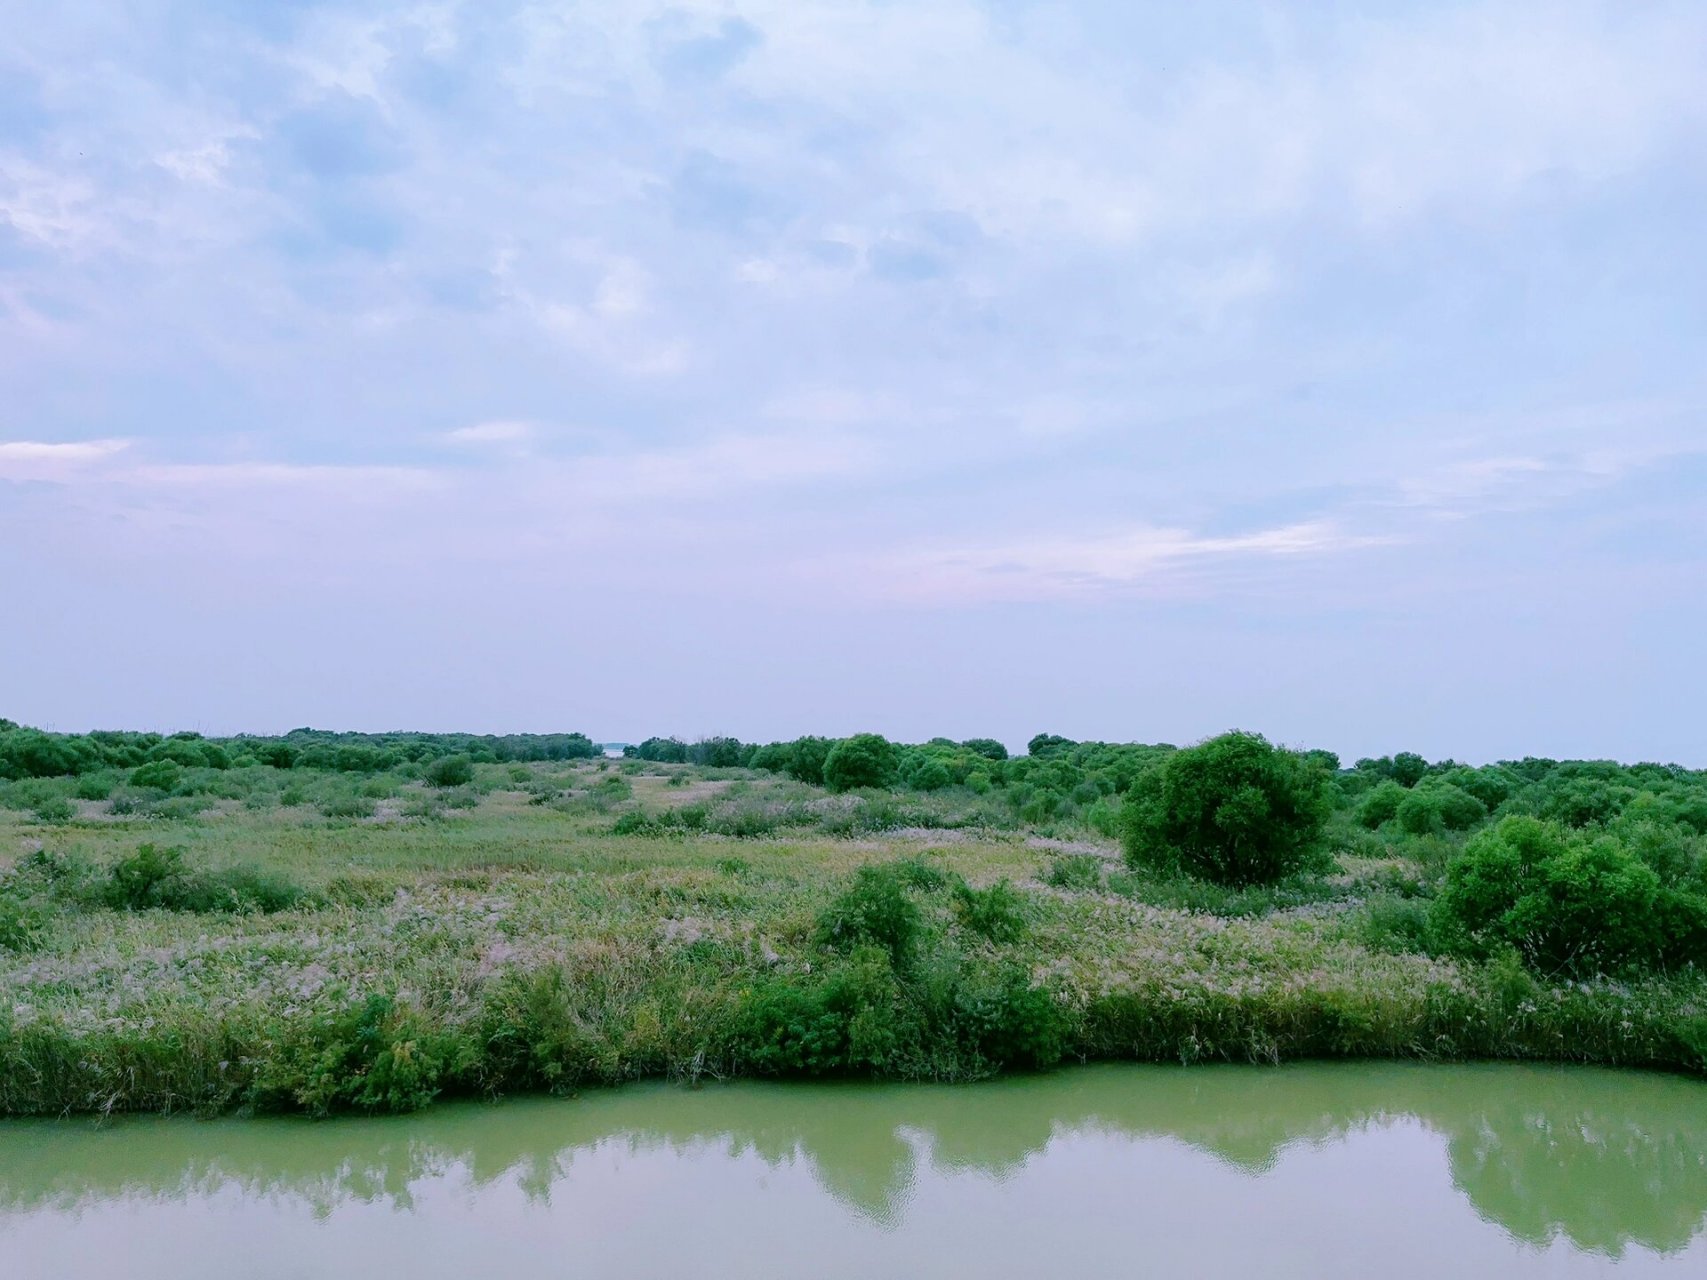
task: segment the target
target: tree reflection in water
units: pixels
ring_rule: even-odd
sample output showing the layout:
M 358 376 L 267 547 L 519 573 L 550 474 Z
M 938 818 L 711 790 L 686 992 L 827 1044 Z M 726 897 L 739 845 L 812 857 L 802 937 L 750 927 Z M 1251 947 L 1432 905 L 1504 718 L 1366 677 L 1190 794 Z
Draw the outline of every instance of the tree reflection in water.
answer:
M 1667 1254 L 1685 1248 L 1707 1225 L 1707 1085 L 1689 1079 L 1586 1069 L 1346 1063 L 1273 1068 L 1104 1066 L 966 1087 L 740 1084 L 696 1089 L 650 1085 L 559 1100 L 447 1106 L 402 1119 L 215 1121 L 129 1119 L 102 1126 L 80 1121 L 0 1123 L 0 1216 L 50 1208 L 78 1211 L 107 1200 L 182 1200 L 234 1189 L 250 1197 L 303 1202 L 323 1216 L 346 1202 L 379 1203 L 408 1212 L 417 1187 L 457 1177 L 477 1188 L 508 1182 L 537 1204 L 572 1204 L 581 1179 L 600 1177 L 612 1158 L 633 1152 L 758 1159 L 772 1168 L 799 1162 L 839 1202 L 877 1227 L 900 1225 L 921 1171 L 1007 1180 L 1055 1144 L 1092 1137 L 1132 1143 L 1178 1141 L 1253 1178 L 1270 1174 L 1290 1149 L 1337 1144 L 1357 1133 L 1411 1120 L 1440 1136 L 1455 1184 L 1479 1215 L 1529 1245 L 1564 1239 L 1577 1249 L 1616 1258 L 1633 1245 Z

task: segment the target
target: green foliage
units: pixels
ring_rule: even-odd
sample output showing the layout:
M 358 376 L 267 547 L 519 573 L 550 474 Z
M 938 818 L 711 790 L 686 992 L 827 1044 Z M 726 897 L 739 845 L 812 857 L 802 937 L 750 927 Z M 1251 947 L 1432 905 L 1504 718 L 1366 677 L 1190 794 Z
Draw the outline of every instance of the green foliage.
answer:
M 1073 891 L 1095 891 L 1101 889 L 1105 860 L 1093 854 L 1064 854 L 1053 858 L 1045 869 L 1042 877 L 1045 883 L 1058 888 Z
M 953 780 L 948 767 L 940 758 L 923 753 L 909 753 L 901 766 L 901 780 L 904 785 L 918 791 L 936 791 L 950 786 Z
M 32 813 L 37 820 L 45 824 L 58 825 L 68 822 L 76 816 L 76 807 L 71 800 L 63 796 L 45 796 L 32 807 Z
M 51 922 L 51 913 L 41 896 L 24 876 L 15 871 L 0 878 L 0 951 L 29 951 L 39 946 L 47 937 Z
M 890 865 L 903 884 L 910 888 L 931 892 L 944 888 L 954 878 L 942 866 L 922 856 L 913 856 L 900 859 Z
M 818 918 L 817 944 L 836 951 L 848 952 L 871 944 L 884 950 L 897 970 L 908 970 L 913 963 L 923 922 L 918 905 L 907 895 L 905 873 L 892 865 L 868 865 L 857 870 L 850 883 Z
M 885 948 L 866 944 L 852 949 L 845 960 L 832 964 L 816 979 L 773 981 L 759 985 L 747 997 L 738 1026 L 738 1042 L 750 1066 L 761 1074 L 889 1074 L 903 1068 L 910 1050 L 920 1042 L 922 1029 L 917 1008 L 909 1001 Z
M 1436 954 L 1441 948 L 1432 920 L 1429 904 L 1421 899 L 1390 894 L 1380 894 L 1371 898 L 1366 907 L 1361 936 L 1363 943 L 1372 950 L 1395 954 L 1411 953 Z
M 1357 810 L 1358 821 L 1366 828 L 1374 829 L 1395 818 L 1401 805 L 1410 794 L 1402 785 L 1389 779 L 1381 782 L 1365 795 Z
M 1273 882 L 1316 861 L 1329 809 L 1327 776 L 1320 767 L 1251 733 L 1233 732 L 1177 752 L 1146 772 L 1127 794 L 1123 845 L 1131 866 L 1189 873 L 1220 884 L 1238 886 Z
M 1031 757 L 1041 757 L 1076 745 L 1071 739 L 1047 733 L 1039 733 L 1029 740 L 1027 746 L 1027 755 Z
M 264 1109 L 293 1105 L 320 1116 L 344 1109 L 390 1113 L 410 1112 L 426 1106 L 448 1086 L 471 1071 L 476 1061 L 473 1046 L 465 1039 L 432 1027 L 391 996 L 376 994 L 340 1012 L 320 1016 L 263 1071 L 251 1099 Z
M 473 762 L 468 755 L 451 755 L 437 758 L 428 763 L 423 772 L 423 778 L 430 785 L 441 789 L 466 785 L 474 780 Z
M 1027 927 L 1025 898 L 1004 879 L 980 891 L 962 882 L 954 885 L 953 903 L 962 927 L 992 943 L 1007 944 L 1017 942 L 1024 937 Z
M 1593 973 L 1668 963 L 1700 963 L 1707 960 L 1694 922 L 1705 914 L 1700 898 L 1664 887 L 1655 871 L 1611 837 L 1574 832 L 1559 824 L 1526 817 L 1510 817 L 1477 835 L 1447 867 L 1446 881 L 1434 908 L 1434 927 L 1460 949 L 1483 954 L 1510 946 L 1530 965 L 1544 972 Z
M 129 784 L 134 787 L 147 788 L 170 792 L 176 789 L 183 776 L 183 766 L 178 762 L 168 759 L 155 759 L 134 769 L 129 776 Z
M 1007 747 L 999 741 L 991 738 L 971 738 L 960 743 L 961 747 L 990 761 L 1005 761 L 1010 757 Z
M 670 763 L 685 763 L 688 757 L 686 744 L 675 738 L 650 737 L 636 746 L 631 746 L 624 749 L 624 755 L 650 761 Z
M 966 974 L 958 957 L 949 956 L 913 979 L 897 973 L 882 947 L 867 945 L 831 962 L 812 976 L 777 979 L 757 985 L 746 997 L 737 1026 L 736 1049 L 746 1067 L 764 1074 L 928 1076 L 941 1079 L 972 1079 L 1003 1067 L 1038 1069 L 1055 1065 L 1064 1054 L 1070 1026 L 1066 1011 L 1047 989 L 1031 986 L 1023 970 L 1008 966 L 987 974 Z
M 175 894 L 186 877 L 183 861 L 183 850 L 178 848 L 161 848 L 151 843 L 144 843 L 133 853 L 119 860 L 111 870 L 108 891 L 108 901 L 115 909 L 141 910 L 168 905 L 166 899 Z
M 160 909 L 198 913 L 231 912 L 271 913 L 294 908 L 312 901 L 307 891 L 281 874 L 242 866 L 210 871 L 191 869 L 185 863 L 183 850 L 146 843 L 113 865 L 103 892 L 104 903 L 114 909 L 134 911 Z
M 1316 875 L 1302 872 L 1265 885 L 1225 886 L 1182 873 L 1142 869 L 1109 875 L 1107 886 L 1109 891 L 1153 906 L 1230 918 L 1262 916 L 1284 909 L 1301 907 L 1344 899 L 1348 890 Z
M 1403 787 L 1414 787 L 1428 772 L 1428 762 L 1419 754 L 1408 752 L 1401 752 L 1393 755 L 1390 776 Z
M 1069 1036 L 1068 1016 L 1060 1003 L 1048 990 L 1032 985 L 1023 970 L 1012 968 L 1001 971 L 991 983 L 969 984 L 957 994 L 956 1009 L 960 1036 L 970 1041 L 977 1054 L 995 1066 L 1039 1070 L 1055 1066 L 1064 1056 Z
M 883 788 L 892 785 L 898 775 L 899 757 L 896 747 L 880 734 L 862 733 L 837 742 L 829 751 L 824 762 L 824 783 L 830 790 L 839 792 L 860 788 Z

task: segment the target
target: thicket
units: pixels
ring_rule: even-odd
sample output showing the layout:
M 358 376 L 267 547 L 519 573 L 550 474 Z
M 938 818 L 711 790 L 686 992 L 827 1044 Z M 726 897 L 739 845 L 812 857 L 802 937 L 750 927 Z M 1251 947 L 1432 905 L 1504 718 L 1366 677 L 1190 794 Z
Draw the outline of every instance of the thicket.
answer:
M 1272 883 L 1317 861 L 1330 808 L 1328 774 L 1316 761 L 1274 746 L 1258 734 L 1233 732 L 1178 751 L 1151 765 L 1129 789 L 1121 835 L 1127 860 L 1135 867 L 1189 874 L 1221 885 L 1238 886 Z
M 48 733 L 0 719 L 0 781 L 36 778 L 75 777 L 107 771 L 130 771 L 156 764 L 221 771 L 253 765 L 370 774 L 446 756 L 464 756 L 476 764 L 518 761 L 561 761 L 599 757 L 603 749 L 582 733 L 493 735 L 407 733 L 361 734 L 299 729 L 278 737 L 250 736 L 210 739 L 193 732 L 170 734 L 99 731 L 83 734 Z

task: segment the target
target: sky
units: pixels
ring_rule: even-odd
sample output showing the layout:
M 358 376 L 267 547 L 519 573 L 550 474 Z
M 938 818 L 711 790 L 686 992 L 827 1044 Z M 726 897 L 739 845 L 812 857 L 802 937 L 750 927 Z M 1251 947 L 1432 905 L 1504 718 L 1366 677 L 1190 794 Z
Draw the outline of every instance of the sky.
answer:
M 6 0 L 0 109 L 0 716 L 45 727 L 278 732 L 294 726 L 786 737 L 808 732 L 1190 742 L 1234 726 L 1352 757 L 1407 749 L 1472 762 L 1529 754 L 1707 762 L 1707 5 L 1663 2 L 1311 3 L 746 0 L 670 3 Z

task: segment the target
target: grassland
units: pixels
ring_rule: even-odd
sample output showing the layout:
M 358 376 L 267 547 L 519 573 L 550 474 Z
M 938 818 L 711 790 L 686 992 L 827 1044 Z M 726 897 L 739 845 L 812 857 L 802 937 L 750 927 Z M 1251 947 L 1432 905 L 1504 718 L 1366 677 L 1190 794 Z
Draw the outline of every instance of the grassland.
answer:
M 442 1095 L 571 1088 L 659 1075 L 849 1075 L 949 1080 L 1078 1060 L 1272 1061 L 1309 1056 L 1542 1058 L 1702 1071 L 1707 1065 L 1707 986 L 1695 970 L 1633 979 L 1547 980 L 1506 958 L 1482 963 L 1428 952 L 1406 928 L 1428 870 L 1366 838 L 1338 851 L 1338 872 L 1242 893 L 1130 874 L 1106 836 L 1021 825 L 969 793 L 909 800 L 836 796 L 774 775 L 656 763 L 585 761 L 476 766 L 475 781 L 449 792 L 402 780 L 347 814 L 295 784 L 262 797 L 206 799 L 191 811 L 115 812 L 113 800 L 77 800 L 71 816 L 0 810 L 0 869 L 14 905 L 11 945 L 0 947 L 0 1113 L 266 1109 L 409 1109 Z M 100 889 L 141 844 L 182 849 L 182 867 L 212 879 L 232 869 L 292 886 L 291 900 L 132 909 L 103 902 Z M 654 819 L 711 808 L 730 835 Z

